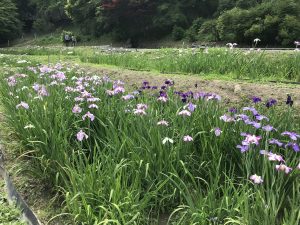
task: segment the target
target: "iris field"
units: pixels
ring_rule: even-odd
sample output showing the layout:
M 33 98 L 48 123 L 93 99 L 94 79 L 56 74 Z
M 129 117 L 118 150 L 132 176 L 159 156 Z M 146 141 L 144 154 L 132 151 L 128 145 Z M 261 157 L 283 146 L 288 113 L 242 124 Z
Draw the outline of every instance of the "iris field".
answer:
M 276 224 L 295 225 L 300 223 L 300 179 L 300 121 L 299 112 L 288 104 L 279 107 L 276 100 L 265 96 L 251 96 L 235 106 L 226 105 L 217 93 L 208 93 L 177 90 L 173 81 L 168 79 L 159 86 L 154 86 L 147 79 L 137 88 L 127 87 L 123 81 L 111 79 L 107 76 L 88 74 L 78 67 L 63 62 L 52 64 L 41 64 L 19 61 L 2 56 L 0 62 L 7 67 L 1 71 L 0 98 L 6 117 L 6 123 L 13 129 L 24 148 L 24 153 L 31 157 L 32 164 L 52 186 L 54 191 L 60 194 L 64 212 L 72 215 L 72 224 L 157 224 L 166 217 L 166 224 L 246 224 Z M 161 55 L 158 59 L 148 60 L 154 53 L 104 53 L 87 56 L 79 55 L 82 61 L 110 64 L 119 66 L 161 70 L 169 72 L 181 72 L 196 73 L 200 71 L 229 74 L 240 74 L 258 79 L 264 75 L 292 81 L 299 80 L 300 55 L 296 53 L 276 57 L 255 52 L 247 54 L 216 50 L 214 53 L 199 52 L 195 57 L 192 52 L 184 53 L 176 62 L 174 54 Z M 17 66 L 17 71 L 6 69 L 12 65 Z M 142 59 L 134 54 L 146 55 Z M 191 67 L 191 62 L 200 62 Z M 269 60 L 258 60 L 266 56 Z M 282 59 L 281 64 L 277 63 L 278 58 Z

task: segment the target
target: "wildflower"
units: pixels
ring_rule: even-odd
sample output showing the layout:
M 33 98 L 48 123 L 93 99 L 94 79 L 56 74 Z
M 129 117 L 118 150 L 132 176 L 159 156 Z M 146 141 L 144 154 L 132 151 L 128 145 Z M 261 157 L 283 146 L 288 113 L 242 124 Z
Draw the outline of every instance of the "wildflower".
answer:
M 185 110 L 187 107 L 190 112 L 194 112 L 197 107 L 197 106 L 193 104 L 190 102 L 190 103 L 186 105 L 183 107 Z
M 299 138 L 300 138 L 300 135 L 294 132 L 293 132 L 286 131 L 280 134 L 283 136 L 288 135 L 290 138 L 291 139 L 295 141 Z
M 261 126 L 261 124 L 257 122 L 253 121 L 252 121 L 248 119 L 248 120 L 243 121 L 246 123 L 244 124 L 251 125 L 257 129 L 259 129 Z
M 171 139 L 167 137 L 165 137 L 162 142 L 164 144 L 168 143 L 166 142 L 173 143 L 175 142 Z
M 168 100 L 168 98 L 163 96 L 160 97 L 156 100 L 163 102 L 167 102 Z
M 238 120 L 243 120 L 244 122 L 249 120 L 249 116 L 248 116 L 244 114 L 239 114 L 234 116 L 238 118 Z
M 136 97 L 134 95 L 128 94 L 129 95 L 122 96 L 123 101 L 124 100 L 128 100 L 133 99 Z
M 271 144 L 275 144 L 280 147 L 283 146 L 283 143 L 282 143 L 276 139 L 272 138 L 274 139 L 269 140 L 270 145 Z
M 268 155 L 268 156 L 269 161 L 277 161 L 282 162 L 280 161 L 284 162 L 284 160 L 282 156 L 280 155 L 275 154 L 270 152 Z
M 193 141 L 193 138 L 191 136 L 187 135 L 188 136 L 184 136 L 183 139 L 185 142 L 189 142 Z
M 85 90 L 81 92 L 81 97 L 85 98 L 89 98 L 92 97 L 92 94 Z
M 87 98 L 87 102 L 96 102 L 100 101 L 100 99 L 95 97 L 89 97 L 91 98 Z
M 106 90 L 106 94 L 110 96 L 114 95 L 116 93 L 114 91 L 110 90 Z
M 92 122 L 95 118 L 95 116 L 91 113 L 88 111 L 84 116 L 83 114 L 82 119 L 85 120 L 87 116 Z
M 83 102 L 84 100 L 84 98 L 80 97 L 76 97 L 74 100 L 77 102 Z
M 94 108 L 98 109 L 98 106 L 96 104 L 92 104 L 87 107 L 89 108 Z
M 115 88 L 114 89 L 114 94 L 122 93 L 126 92 L 125 91 L 124 87 L 120 86 L 119 86 Z
M 216 136 L 220 136 L 222 132 L 221 129 L 217 127 L 218 128 L 215 128 L 211 131 L 215 131 L 214 132 Z
M 149 82 L 147 81 L 143 81 L 143 86 L 148 86 L 149 84 Z
M 300 162 L 297 167 L 295 168 L 299 170 L 300 170 Z
M 234 114 L 237 113 L 237 109 L 234 107 L 232 107 L 228 109 L 228 112 L 230 112 Z
M 173 81 L 169 79 L 168 78 L 165 82 L 166 85 L 170 86 L 174 85 L 174 81 Z
M 252 144 L 259 145 L 259 141 L 261 138 L 262 137 L 258 136 L 247 134 L 245 140 L 241 143 L 244 145 L 248 145 Z
M 252 102 L 256 104 L 257 103 L 262 101 L 260 97 L 254 96 L 252 98 Z
M 43 85 L 42 85 L 39 90 L 38 93 L 39 96 L 49 96 L 49 94 L 45 86 Z
M 212 100 L 222 101 L 221 100 L 221 96 L 216 94 L 209 94 L 207 98 L 207 101 Z
M 300 150 L 300 148 L 298 144 L 296 143 L 295 143 L 290 142 L 286 144 L 285 147 L 285 148 L 292 147 L 295 152 L 299 152 Z
M 83 141 L 83 139 L 87 139 L 88 137 L 88 136 L 85 132 L 84 133 L 81 129 L 76 135 L 78 141 Z
M 56 79 L 59 79 L 57 80 L 62 81 L 66 79 L 66 77 L 64 73 L 65 72 L 58 71 L 60 72 L 56 72 L 58 73 L 54 75 Z
M 262 115 L 258 115 L 260 114 L 256 115 L 255 116 L 256 120 L 262 121 L 264 118 L 266 121 L 270 121 L 269 120 L 266 116 Z
M 284 162 L 284 160 L 282 156 L 280 155 L 274 154 L 274 153 L 263 150 L 262 151 L 261 149 L 260 154 L 265 155 L 268 157 L 269 161 L 275 161 Z
M 146 104 L 137 104 L 137 109 L 146 110 L 148 107 Z
M 225 122 L 230 122 L 235 121 L 234 118 L 231 117 L 225 114 L 219 118 L 221 119 L 219 120 L 223 120 Z
M 279 164 L 281 165 L 276 165 L 275 167 L 277 171 L 283 171 L 287 174 L 291 172 L 292 168 L 289 167 L 283 164 Z
M 262 129 L 268 132 L 272 131 L 273 130 L 277 130 L 275 128 L 270 125 L 265 125 L 267 126 L 262 127 Z
M 29 105 L 25 102 L 21 101 L 20 104 L 16 105 L 16 108 L 19 109 L 21 107 L 27 110 L 29 109 Z
M 235 147 L 239 148 L 242 153 L 248 151 L 249 149 L 249 145 L 238 145 Z
M 187 110 L 183 110 L 179 112 L 178 115 L 187 116 L 191 116 L 191 112 Z
M 250 180 L 252 180 L 255 184 L 259 184 L 263 183 L 263 181 L 262 177 L 255 174 L 250 176 Z
M 7 78 L 8 85 L 11 87 L 16 86 L 17 82 L 17 79 L 16 81 L 15 76 L 9 76 L 11 77 Z
M 169 124 L 167 121 L 163 120 L 162 120 L 158 122 L 157 125 L 168 126 Z
M 72 112 L 76 114 L 77 114 L 82 112 L 82 108 L 77 104 L 73 107 Z
M 252 107 L 245 107 L 244 106 L 243 111 L 251 111 L 254 116 L 258 115 L 258 113 L 256 109 Z
M 136 115 L 146 115 L 147 113 L 142 109 L 134 109 L 134 112 L 132 112 Z
M 277 104 L 277 100 L 271 98 L 271 99 L 268 100 L 266 104 L 266 107 L 269 108 L 276 104 Z

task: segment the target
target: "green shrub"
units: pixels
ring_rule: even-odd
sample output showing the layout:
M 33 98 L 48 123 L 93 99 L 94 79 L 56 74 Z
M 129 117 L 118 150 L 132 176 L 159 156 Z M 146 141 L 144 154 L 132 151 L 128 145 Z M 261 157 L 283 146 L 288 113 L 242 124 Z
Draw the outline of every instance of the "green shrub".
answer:
M 183 28 L 182 27 L 174 26 L 172 32 L 172 36 L 173 40 L 178 41 L 183 39 L 184 37 L 185 32 Z

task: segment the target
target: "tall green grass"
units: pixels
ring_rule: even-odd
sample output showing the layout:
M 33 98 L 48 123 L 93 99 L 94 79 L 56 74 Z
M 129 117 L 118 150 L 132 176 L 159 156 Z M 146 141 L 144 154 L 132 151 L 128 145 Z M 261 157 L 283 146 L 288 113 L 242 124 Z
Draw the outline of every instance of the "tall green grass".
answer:
M 250 51 L 236 49 L 210 48 L 206 50 L 198 49 L 164 49 L 148 51 L 131 51 L 119 49 L 109 49 L 107 50 L 95 47 L 78 47 L 74 48 L 58 47 L 29 47 L 0 49 L 0 53 L 11 54 L 46 55 L 72 56 L 81 60 L 81 62 L 85 62 L 118 66 L 118 67 L 136 70 L 145 70 L 158 71 L 164 73 L 181 73 L 205 75 L 216 74 L 221 78 L 225 76 L 235 79 L 267 80 L 286 81 L 295 81 L 300 82 L 300 54 L 298 51 L 290 52 L 269 52 L 252 50 Z
M 272 53 L 252 51 L 231 50 L 219 49 L 209 49 L 207 52 L 202 50 L 170 49 L 156 51 L 154 52 L 147 52 L 137 53 L 133 52 L 125 53 L 108 53 L 96 54 L 92 56 L 85 56 L 83 55 L 79 58 L 84 62 L 88 62 L 100 64 L 116 65 L 117 66 L 130 69 L 145 70 L 154 70 L 165 73 L 176 73 L 207 74 L 217 74 L 220 76 L 229 76 L 239 79 L 264 79 L 285 80 L 300 81 L 300 55 L 298 52 L 290 53 Z
M 300 171 L 296 168 L 299 163 L 298 154 L 291 149 L 280 148 L 269 145 L 267 141 L 271 138 L 277 138 L 286 143 L 289 139 L 279 134 L 286 130 L 300 132 L 299 118 L 292 107 L 276 107 L 266 108 L 263 103 L 254 105 L 258 111 L 269 118 L 270 122 L 262 121 L 263 125 L 270 124 L 279 130 L 268 132 L 246 125 L 243 121 L 225 122 L 219 119 L 227 110 L 217 99 L 199 98 L 187 98 L 197 107 L 189 118 L 178 115 L 185 105 L 180 97 L 174 93 L 176 87 L 171 86 L 167 90 L 168 101 L 164 103 L 157 100 L 158 94 L 155 90 L 144 90 L 129 101 L 122 100 L 122 94 L 108 95 L 107 90 L 114 90 L 113 85 L 123 86 L 119 83 L 95 76 L 87 76 L 76 68 L 62 69 L 67 78 L 63 81 L 52 77 L 60 71 L 58 64 L 55 70 L 51 65 L 52 72 L 41 74 L 39 66 L 35 73 L 25 67 L 18 72 L 29 76 L 25 77 L 12 74 L 2 74 L 0 85 L 0 96 L 8 124 L 12 127 L 27 150 L 31 150 L 29 156 L 33 157 L 33 164 L 63 197 L 65 210 L 74 215 L 74 224 L 157 224 L 161 215 L 167 215 L 171 224 L 296 224 L 300 222 L 299 203 L 300 186 L 299 181 Z M 258 152 L 263 149 L 283 155 L 287 165 L 294 169 L 288 174 L 275 170 L 276 162 L 272 162 Z M 260 145 L 242 154 L 236 147 L 243 139 L 241 131 L 261 136 Z M 78 103 L 83 110 L 79 115 L 72 112 L 75 103 L 74 98 L 84 94 L 83 89 L 101 100 L 96 102 L 99 109 L 87 108 L 91 103 L 87 102 L 87 98 Z M 41 97 L 32 87 L 36 83 L 45 87 L 50 95 Z M 147 104 L 146 115 L 134 115 L 134 109 L 141 103 Z M 248 179 L 253 173 L 262 176 L 264 182 L 256 185 Z M 89 137 L 81 141 L 76 140 L 76 133 L 82 129 Z M 81 119 L 88 110 L 96 117 L 94 121 Z M 15 107 L 22 101 L 28 103 L 29 109 Z M 158 126 L 157 122 L 164 119 L 169 122 L 169 126 Z M 218 126 L 223 132 L 217 137 L 212 130 Z M 192 142 L 183 142 L 185 134 L 194 138 Z M 7 80 L 11 75 L 17 82 L 9 86 Z M 174 142 L 162 143 L 166 137 L 171 138 Z M 242 107 L 250 102 L 241 102 Z M 244 112 L 239 108 L 239 114 Z

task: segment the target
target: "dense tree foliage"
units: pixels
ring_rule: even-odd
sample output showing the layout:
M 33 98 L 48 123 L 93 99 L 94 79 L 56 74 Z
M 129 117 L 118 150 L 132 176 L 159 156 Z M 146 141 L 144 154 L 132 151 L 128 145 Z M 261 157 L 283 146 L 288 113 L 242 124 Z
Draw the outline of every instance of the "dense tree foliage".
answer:
M 47 32 L 67 26 L 73 27 L 82 34 L 98 37 L 108 33 L 117 40 L 130 40 L 133 45 L 138 45 L 138 40 L 159 38 L 170 34 L 176 40 L 184 38 L 188 41 L 232 41 L 249 45 L 256 36 L 261 39 L 263 45 L 292 45 L 294 40 L 300 39 L 300 0 L 51 0 L 47 1 L 41 0 L 1 0 L 0 3 L 8 2 L 7 6 L 16 4 L 18 16 L 14 7 L 6 21 L 11 21 L 17 27 L 18 19 L 22 21 L 23 31 Z
M 14 2 L 10 0 L 0 0 L 0 42 L 3 42 L 9 40 L 14 37 L 17 33 L 19 33 L 21 29 L 20 25 L 21 25 L 19 20 L 16 6 Z

